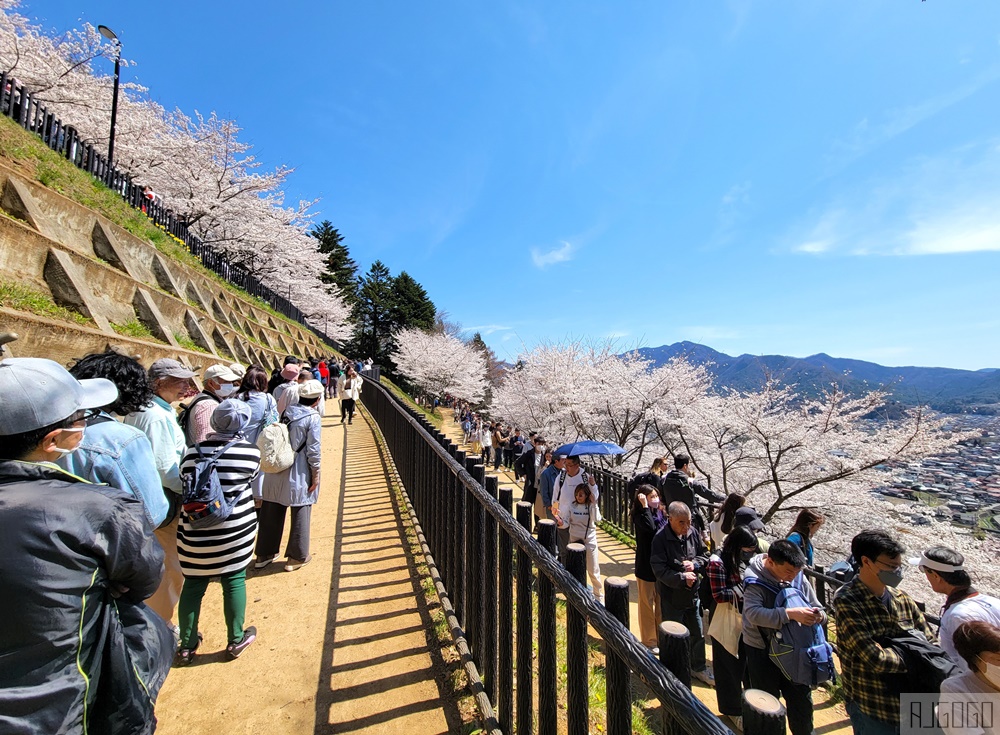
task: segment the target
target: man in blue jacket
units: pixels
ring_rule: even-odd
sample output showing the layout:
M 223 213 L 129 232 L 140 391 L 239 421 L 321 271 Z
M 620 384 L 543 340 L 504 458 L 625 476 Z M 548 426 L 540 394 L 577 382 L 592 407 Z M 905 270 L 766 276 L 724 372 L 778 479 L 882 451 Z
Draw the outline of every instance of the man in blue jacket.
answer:
M 45 359 L 13 358 L 0 362 L 0 580 L 0 599 L 4 600 L 0 636 L 0 732 L 36 735 L 47 733 L 119 732 L 112 724 L 125 724 L 135 733 L 153 732 L 153 703 L 171 663 L 173 638 L 165 623 L 139 603 L 156 589 L 162 573 L 163 553 L 152 535 L 140 500 L 117 489 L 84 481 L 58 467 L 53 461 L 78 449 L 88 420 L 96 408 L 114 403 L 118 392 L 112 382 L 102 379 L 77 381 L 59 364 Z

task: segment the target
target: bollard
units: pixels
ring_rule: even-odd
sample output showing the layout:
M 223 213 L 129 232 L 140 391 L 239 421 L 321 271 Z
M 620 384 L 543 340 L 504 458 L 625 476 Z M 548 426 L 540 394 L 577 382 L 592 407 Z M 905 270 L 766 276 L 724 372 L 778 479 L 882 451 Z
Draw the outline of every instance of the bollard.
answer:
M 517 628 L 516 651 L 516 733 L 530 735 L 532 732 L 533 721 L 532 674 L 533 663 L 532 626 L 532 563 L 527 553 L 518 546 L 516 572 L 516 624 Z M 532 519 L 532 505 L 525 502 L 518 502 L 516 508 L 517 520 L 521 526 L 530 531 Z
M 586 617 L 571 605 L 568 605 L 566 626 L 567 648 L 567 701 L 568 735 L 587 735 L 589 727 L 588 656 Z M 566 568 L 586 590 L 586 547 L 579 543 L 570 543 L 566 550 Z
M 777 698 L 766 692 L 756 689 L 748 689 L 744 692 L 742 704 L 743 730 L 744 735 L 782 735 L 786 732 L 785 721 L 786 709 Z
M 687 628 L 681 623 L 670 621 L 664 621 L 658 627 L 659 661 L 685 686 L 691 689 L 690 652 L 690 634 Z
M 554 585 L 548 577 L 539 570 L 538 579 L 538 678 L 539 693 L 538 730 L 539 735 L 556 735 L 557 721 L 557 703 L 555 593 Z M 556 551 L 556 526 L 554 521 L 546 519 L 538 522 L 538 542 L 555 557 Z
M 608 735 L 629 735 L 632 731 L 630 672 L 626 663 L 606 648 L 607 731 Z M 605 604 L 606 610 L 629 630 L 629 589 L 627 580 L 617 577 L 609 577 L 604 580 Z

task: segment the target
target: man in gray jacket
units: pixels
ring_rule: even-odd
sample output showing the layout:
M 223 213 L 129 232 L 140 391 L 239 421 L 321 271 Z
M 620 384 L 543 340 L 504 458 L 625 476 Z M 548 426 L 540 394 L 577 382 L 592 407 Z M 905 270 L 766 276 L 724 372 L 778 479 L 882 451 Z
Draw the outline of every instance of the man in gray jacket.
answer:
M 0 595 L 4 608 L 0 634 L 0 733 L 106 733 L 115 723 L 132 733 L 150 733 L 155 725 L 153 702 L 170 666 L 175 641 L 165 623 L 140 603 L 159 586 L 164 554 L 152 535 L 141 500 L 116 488 L 90 483 L 61 469 L 53 462 L 79 448 L 89 416 L 117 399 L 117 387 L 107 379 L 76 380 L 61 365 L 46 359 L 13 358 L 0 362 L 0 564 Z
M 746 651 L 748 671 L 752 687 L 766 691 L 776 697 L 784 696 L 787 710 L 789 729 L 793 735 L 811 735 L 813 728 L 813 709 L 810 686 L 791 682 L 770 658 L 768 651 L 770 638 L 789 621 L 810 625 L 826 622 L 826 616 L 812 586 L 802 573 L 806 560 L 800 548 L 785 538 L 771 543 L 766 554 L 759 554 L 751 560 L 747 571 L 743 607 L 743 639 Z M 809 607 L 775 608 L 775 600 L 779 589 L 790 586 L 796 588 L 809 603 Z M 759 580 L 759 584 L 748 582 L 752 577 Z

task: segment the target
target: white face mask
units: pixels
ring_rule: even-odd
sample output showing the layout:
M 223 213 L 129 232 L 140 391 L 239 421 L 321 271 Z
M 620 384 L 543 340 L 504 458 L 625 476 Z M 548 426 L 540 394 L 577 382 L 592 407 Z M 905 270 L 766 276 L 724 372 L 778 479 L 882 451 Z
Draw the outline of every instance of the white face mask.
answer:
M 1000 665 L 999 665 L 984 661 L 980 658 L 985 668 L 983 675 L 994 687 L 1000 689 Z
M 72 449 L 67 449 L 57 446 L 53 447 L 53 451 L 66 455 L 73 453 L 79 448 L 79 443 Z M 72 427 L 63 429 L 60 431 L 84 434 L 85 430 L 85 427 Z
M 221 397 L 225 398 L 233 394 L 237 390 L 237 386 L 228 383 L 226 384 L 222 384 L 216 392 Z

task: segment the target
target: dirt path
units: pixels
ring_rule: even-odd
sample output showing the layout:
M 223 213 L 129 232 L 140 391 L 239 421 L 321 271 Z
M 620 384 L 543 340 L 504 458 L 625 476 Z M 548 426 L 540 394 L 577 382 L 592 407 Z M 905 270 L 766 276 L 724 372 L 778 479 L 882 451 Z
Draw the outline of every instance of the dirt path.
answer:
M 322 494 L 312 516 L 312 563 L 290 574 L 278 563 L 248 576 L 247 624 L 258 627 L 258 641 L 237 661 L 227 661 L 220 588 L 214 583 L 205 598 L 200 626 L 205 638 L 194 665 L 171 671 L 157 703 L 158 732 L 167 735 L 196 733 L 305 734 L 412 732 L 428 735 L 459 731 L 462 719 L 444 692 L 445 668 L 431 632 L 432 622 L 421 592 L 415 561 L 408 553 L 398 509 L 390 494 L 385 469 L 370 428 L 361 414 L 350 427 L 341 426 L 338 419 L 324 418 Z

